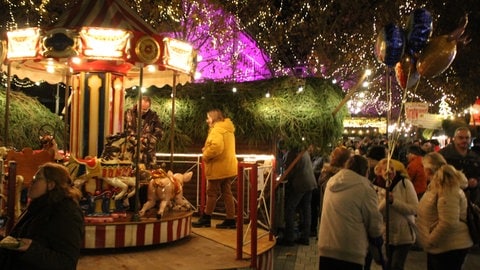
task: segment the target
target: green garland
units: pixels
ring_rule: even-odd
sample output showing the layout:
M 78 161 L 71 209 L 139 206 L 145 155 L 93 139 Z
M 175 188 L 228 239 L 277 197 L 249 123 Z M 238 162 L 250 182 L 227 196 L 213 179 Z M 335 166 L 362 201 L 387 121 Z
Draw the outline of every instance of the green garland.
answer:
M 207 135 L 206 112 L 212 108 L 220 108 L 225 112 L 226 116 L 231 118 L 235 125 L 237 142 L 254 149 L 261 145 L 273 145 L 282 137 L 292 146 L 304 147 L 312 143 L 328 151 L 341 138 L 343 129 L 343 119 L 347 112 L 345 106 L 333 117 L 332 112 L 341 101 L 344 95 L 340 88 L 326 80 L 315 78 L 308 78 L 302 81 L 292 77 L 284 77 L 275 79 L 238 84 L 234 83 L 222 83 L 188 84 L 184 86 L 178 86 L 175 102 L 175 136 L 174 143 L 176 152 L 188 151 L 188 147 L 194 144 L 201 144 Z M 152 109 L 156 111 L 164 124 L 165 134 L 170 134 L 171 114 L 172 110 L 171 87 L 165 87 L 143 94 L 152 97 Z M 165 136 L 159 145 L 158 150 L 169 152 L 169 136 Z M 136 92 L 127 94 L 126 106 L 132 106 L 136 101 Z M 303 86 L 303 92 L 297 92 L 299 86 Z M 264 97 L 267 92 L 272 96 L 269 98 Z M 231 90 L 235 87 L 237 89 L 235 93 Z
M 53 113 L 36 99 L 28 96 L 21 92 L 13 91 L 10 92 L 10 102 L 8 130 L 8 145 L 5 145 L 5 120 L 6 98 L 6 93 L 5 88 L 1 87 L 0 90 L 0 129 L 2 133 L 0 136 L 0 146 L 6 146 L 15 148 L 19 150 L 28 147 L 35 149 L 40 149 L 39 131 L 46 123 L 55 128 L 47 131 L 54 133 L 59 149 L 63 149 L 63 142 L 64 122 L 60 117 Z
M 304 147 L 312 142 L 326 151 L 341 138 L 343 127 L 343 119 L 347 112 L 345 107 L 333 117 L 332 112 L 342 99 L 344 95 L 340 88 L 326 80 L 315 78 L 308 78 L 304 80 L 288 77 L 244 83 L 220 83 L 210 82 L 202 84 L 189 84 L 177 87 L 177 95 L 175 101 L 175 125 L 174 140 L 175 152 L 189 152 L 192 146 L 202 145 L 207 133 L 206 113 L 209 109 L 220 108 L 235 123 L 237 143 L 250 149 L 265 148 L 260 146 L 273 146 L 281 138 L 285 139 L 290 145 Z M 38 131 L 45 123 L 55 127 L 56 139 L 61 150 L 63 146 L 63 121 L 34 98 L 29 97 L 20 92 L 11 91 L 9 131 L 8 137 L 9 145 L 19 149 L 26 147 L 39 148 Z M 152 109 L 158 113 L 163 123 L 166 135 L 158 145 L 157 151 L 170 152 L 170 137 L 172 104 L 171 87 L 165 87 L 160 89 L 150 89 L 151 93 L 145 93 L 152 97 Z M 5 101 L 5 91 L 2 87 L 0 94 L 0 129 L 4 131 Z M 127 93 L 126 108 L 133 106 L 137 101 L 135 91 Z M 305 89 L 301 92 L 297 92 L 300 85 Z M 272 96 L 269 98 L 264 97 L 267 92 Z M 3 146 L 3 133 L 0 142 Z M 235 87 L 237 92 L 231 91 Z

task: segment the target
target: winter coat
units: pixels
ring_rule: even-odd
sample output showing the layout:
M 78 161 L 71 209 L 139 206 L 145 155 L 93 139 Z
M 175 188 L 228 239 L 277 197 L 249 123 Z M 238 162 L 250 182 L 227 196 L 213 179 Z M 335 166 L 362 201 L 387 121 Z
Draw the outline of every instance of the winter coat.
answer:
M 27 209 L 20 217 L 18 222 L 11 231 L 10 235 L 16 238 L 29 238 L 33 240 L 29 248 L 24 252 L 0 248 L 0 269 L 5 270 L 10 270 L 26 269 L 33 270 L 38 269 L 53 270 L 57 269 L 68 270 L 75 270 L 80 254 L 80 250 L 84 233 L 83 215 L 81 209 L 73 200 L 66 198 L 59 202 L 51 204 L 47 202 L 47 197 L 43 196 L 31 202 Z
M 389 204 L 389 217 L 388 221 L 389 233 L 389 244 L 396 246 L 406 244 L 414 244 L 416 239 L 415 226 L 415 216 L 418 205 L 418 199 L 413 185 L 410 180 L 397 175 L 391 186 L 390 190 L 392 190 L 393 198 L 393 203 Z M 383 214 L 386 221 L 386 189 L 381 188 L 379 192 L 384 193 L 378 197 L 384 198 L 380 200 L 379 209 Z
M 295 165 L 290 173 L 288 177 L 288 181 L 286 187 L 288 189 L 292 189 L 291 191 L 295 193 L 302 193 L 313 190 L 317 187 L 317 183 L 315 179 L 314 173 L 310 156 L 308 151 L 304 151 L 302 156 Z M 299 154 L 298 151 L 290 151 L 289 153 L 294 159 Z M 286 168 L 290 165 L 288 162 L 288 156 L 287 161 Z
M 480 157 L 474 152 L 469 149 L 465 157 L 456 151 L 453 143 L 451 143 L 440 150 L 439 153 L 444 157 L 448 164 L 454 166 L 457 170 L 461 170 L 465 175 L 467 179 L 472 178 L 476 178 L 480 180 Z
M 145 144 L 155 146 L 158 141 L 160 141 L 163 135 L 163 131 L 162 124 L 156 112 L 150 109 L 148 111 L 142 114 L 142 128 L 141 130 L 142 140 L 146 140 Z M 129 134 L 133 135 L 137 134 L 137 123 L 138 119 L 137 108 L 135 107 L 132 109 L 130 109 L 125 112 L 125 129 Z
M 427 178 L 425 174 L 422 162 L 422 158 L 421 156 L 417 156 L 408 164 L 407 168 L 408 174 L 414 186 L 417 195 L 418 194 L 422 194 L 426 191 L 427 185 Z
M 364 265 L 367 249 L 369 244 L 368 237 L 378 237 L 382 235 L 382 216 L 378 208 L 378 199 L 371 183 L 366 177 L 360 175 L 349 169 L 343 169 L 331 177 L 327 184 L 323 204 L 318 243 L 319 251 L 319 255 Z
M 429 253 L 436 254 L 458 249 L 463 249 L 471 247 L 473 243 L 470 237 L 466 222 L 467 206 L 467 201 L 463 190 L 459 188 L 458 190 L 444 193 L 440 195 L 429 186 L 420 201 L 417 213 L 417 218 L 418 238 L 425 251 Z M 466 179 L 464 179 L 465 184 L 466 186 Z
M 210 129 L 203 148 L 202 149 L 202 157 L 205 167 L 205 175 L 207 180 L 219 180 L 235 176 L 237 175 L 237 164 L 238 162 L 236 157 L 235 142 L 235 138 L 234 134 L 235 128 L 232 122 L 229 118 L 226 118 L 222 121 L 215 122 L 213 126 Z

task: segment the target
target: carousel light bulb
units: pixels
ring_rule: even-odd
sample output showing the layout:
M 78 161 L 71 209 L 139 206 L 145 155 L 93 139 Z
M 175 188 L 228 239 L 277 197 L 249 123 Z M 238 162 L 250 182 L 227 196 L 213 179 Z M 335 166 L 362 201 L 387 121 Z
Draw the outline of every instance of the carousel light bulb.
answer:
M 81 62 L 81 58 L 77 57 L 73 57 L 71 60 L 73 64 L 80 64 Z
M 146 87 L 142 87 L 141 90 L 142 94 L 143 93 L 147 92 L 147 88 Z
M 265 95 L 266 98 L 270 98 L 270 93 L 268 90 L 267 93 Z
M 54 73 L 55 71 L 55 67 L 52 65 L 47 65 L 46 67 L 46 71 L 49 73 Z
M 233 93 L 236 93 L 237 92 L 237 88 L 235 87 L 233 87 L 232 90 Z
M 155 65 L 148 65 L 147 67 L 147 71 L 152 73 L 156 71 L 157 69 Z
M 194 79 L 197 80 L 201 78 L 202 76 L 202 74 L 200 72 L 196 71 L 194 75 Z

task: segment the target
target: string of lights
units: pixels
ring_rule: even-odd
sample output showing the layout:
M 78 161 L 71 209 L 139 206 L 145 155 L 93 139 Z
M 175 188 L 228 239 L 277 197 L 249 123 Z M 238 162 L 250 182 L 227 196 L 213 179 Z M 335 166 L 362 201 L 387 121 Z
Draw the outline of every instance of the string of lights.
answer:
M 371 112 L 376 114 L 385 110 L 385 106 L 380 101 L 385 100 L 385 67 L 374 58 L 373 48 L 377 34 L 388 20 L 396 22 L 406 29 L 409 15 L 413 10 L 422 7 L 430 8 L 433 4 L 428 1 L 398 0 L 389 2 L 383 6 L 362 2 L 366 9 L 371 7 L 373 16 L 366 16 L 344 1 L 261 1 L 257 4 L 252 5 L 253 1 L 245 0 L 237 0 L 221 4 L 204 0 L 149 1 L 139 0 L 123 0 L 155 28 L 162 32 L 170 32 L 177 38 L 191 42 L 198 48 L 203 48 L 206 52 L 214 49 L 217 53 L 202 59 L 206 69 L 211 68 L 211 73 L 222 75 L 225 81 L 241 81 L 249 78 L 260 79 L 272 76 L 296 75 L 291 70 L 302 66 L 302 76 L 314 76 L 331 79 L 346 91 L 355 83 L 358 74 L 367 66 L 373 70 L 364 103 L 365 113 Z M 56 20 L 61 12 L 73 4 L 62 1 L 51 0 L 35 1 L 15 1 L 7 0 L 8 12 L 7 29 L 13 29 L 27 24 L 40 26 L 49 24 Z M 454 112 L 464 111 L 466 101 L 459 105 L 459 96 L 451 94 L 461 91 L 455 70 L 450 68 L 441 76 L 445 79 L 440 81 L 428 78 L 420 78 L 421 86 L 417 89 L 407 89 L 407 101 L 430 102 L 431 109 L 438 110 L 441 98 L 445 96 Z M 239 42 L 238 34 L 242 32 L 251 35 L 268 57 L 268 61 L 263 64 L 270 73 L 261 71 L 257 66 L 238 66 L 238 62 L 253 63 L 244 60 L 258 52 L 248 51 L 242 56 L 241 52 L 247 51 L 247 44 Z M 438 12 L 432 12 L 434 27 L 446 17 Z M 393 109 L 399 108 L 402 100 L 394 97 Z M 402 90 L 395 83 L 394 94 L 402 96 Z M 446 6 L 448 1 L 441 1 L 437 6 Z M 306 28 L 309 36 L 302 35 Z M 17 10 L 29 10 L 28 14 Z M 251 71 L 245 72 L 249 67 Z

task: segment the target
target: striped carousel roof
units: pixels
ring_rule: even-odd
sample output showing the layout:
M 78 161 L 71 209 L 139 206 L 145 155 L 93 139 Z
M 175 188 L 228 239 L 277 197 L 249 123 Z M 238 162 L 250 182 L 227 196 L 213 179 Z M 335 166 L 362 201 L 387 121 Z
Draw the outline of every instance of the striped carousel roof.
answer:
M 122 1 L 116 0 L 84 0 L 78 2 L 74 7 L 62 15 L 56 23 L 51 26 L 53 28 L 71 28 L 92 27 L 115 28 L 140 32 L 150 35 L 154 34 L 157 32 L 135 12 Z

